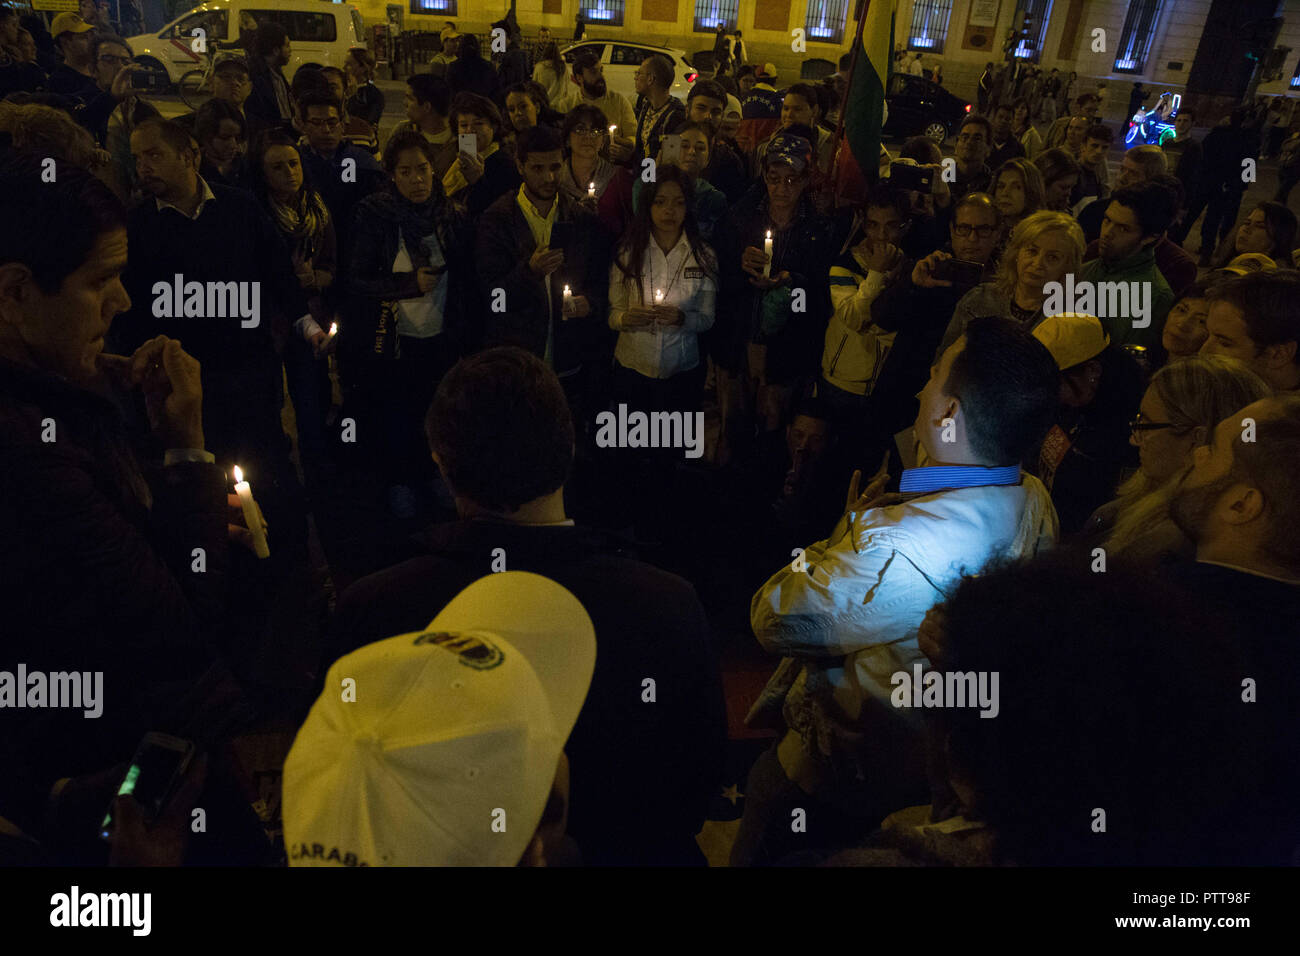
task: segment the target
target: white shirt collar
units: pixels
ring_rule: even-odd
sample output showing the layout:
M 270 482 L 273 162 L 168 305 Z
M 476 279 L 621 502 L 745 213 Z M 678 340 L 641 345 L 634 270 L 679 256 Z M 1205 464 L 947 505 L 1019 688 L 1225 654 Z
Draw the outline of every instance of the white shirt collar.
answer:
M 161 211 L 165 208 L 172 208 L 182 215 L 192 220 L 197 220 L 201 214 L 206 204 L 216 198 L 207 182 L 200 175 L 197 182 L 201 188 L 201 199 L 193 214 L 188 214 L 178 206 L 172 203 L 165 202 L 160 199 L 155 199 L 157 211 Z

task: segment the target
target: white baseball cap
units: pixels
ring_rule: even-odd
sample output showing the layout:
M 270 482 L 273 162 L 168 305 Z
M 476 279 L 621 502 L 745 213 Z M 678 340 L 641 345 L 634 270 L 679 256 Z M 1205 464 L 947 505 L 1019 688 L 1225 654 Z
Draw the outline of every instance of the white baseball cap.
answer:
M 474 581 L 448 604 L 425 629 L 373 643 L 341 658 L 329 669 L 325 687 L 299 731 L 283 768 L 283 836 L 291 865 L 515 866 L 523 855 L 543 814 L 563 748 L 586 698 L 595 664 L 595 632 L 589 616 L 577 598 L 554 581 L 528 572 L 501 572 Z

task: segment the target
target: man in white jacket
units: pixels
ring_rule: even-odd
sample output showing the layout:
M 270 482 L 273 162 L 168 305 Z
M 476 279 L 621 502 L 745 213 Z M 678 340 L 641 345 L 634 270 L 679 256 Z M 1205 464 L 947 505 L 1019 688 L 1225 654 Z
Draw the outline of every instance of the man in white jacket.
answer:
M 1052 356 L 1033 336 L 999 317 L 972 320 L 962 337 L 945 351 L 922 392 L 914 431 L 925 466 L 903 470 L 898 494 L 880 495 L 884 481 L 874 481 L 860 498 L 856 472 L 846 512 L 828 539 L 814 544 L 768 581 L 751 601 L 751 625 L 764 648 L 786 657 L 747 720 L 753 725 L 782 705 L 787 732 L 754 766 L 747 781 L 745 814 L 730 858 L 733 866 L 774 862 L 800 850 L 819 851 L 852 843 L 875 827 L 886 812 L 928 799 L 920 712 L 893 704 L 897 674 L 913 675 L 913 664 L 928 664 L 917 645 L 917 632 L 928 611 L 948 597 L 964 575 L 976 574 L 994 562 L 1027 558 L 1056 542 L 1057 520 L 1049 495 L 1038 480 L 1021 472 L 1018 462 L 1049 428 L 1058 400 L 1058 373 Z

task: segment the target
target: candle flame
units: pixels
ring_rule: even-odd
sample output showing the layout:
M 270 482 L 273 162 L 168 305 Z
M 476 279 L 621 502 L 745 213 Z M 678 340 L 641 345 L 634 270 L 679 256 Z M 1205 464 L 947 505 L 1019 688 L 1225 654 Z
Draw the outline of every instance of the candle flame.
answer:
M 330 331 L 330 335 L 336 335 L 338 331 L 338 326 L 337 322 L 331 324 Z
M 234 466 L 232 470 L 235 482 L 236 483 L 242 483 L 244 480 L 242 470 L 238 466 Z
M 563 294 L 571 294 L 570 286 L 566 284 L 563 288 Z
M 767 230 L 766 233 L 766 239 L 770 239 L 772 238 L 772 234 L 771 230 Z
M 595 187 L 594 181 L 590 182 L 589 183 L 589 190 L 590 190 L 594 191 Z
M 610 136 L 613 136 L 618 126 L 614 125 L 611 125 L 608 127 Z

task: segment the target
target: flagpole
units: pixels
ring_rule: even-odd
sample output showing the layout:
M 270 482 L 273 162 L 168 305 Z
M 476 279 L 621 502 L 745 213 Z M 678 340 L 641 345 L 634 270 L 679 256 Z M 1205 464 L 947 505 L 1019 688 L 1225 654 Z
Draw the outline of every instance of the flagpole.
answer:
M 832 190 L 832 201 L 837 194 L 839 185 L 840 164 L 837 159 L 839 150 L 844 144 L 844 133 L 848 96 L 853 87 L 853 79 L 862 58 L 863 46 L 862 40 L 868 11 L 872 0 L 863 0 L 856 28 L 850 67 L 843 96 L 841 100 L 835 136 L 833 142 L 832 156 L 837 158 L 833 161 Z M 867 171 L 863 170 L 863 175 L 867 176 Z M 892 58 L 892 50 L 888 53 Z M 886 78 L 888 80 L 888 67 Z

